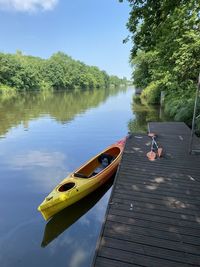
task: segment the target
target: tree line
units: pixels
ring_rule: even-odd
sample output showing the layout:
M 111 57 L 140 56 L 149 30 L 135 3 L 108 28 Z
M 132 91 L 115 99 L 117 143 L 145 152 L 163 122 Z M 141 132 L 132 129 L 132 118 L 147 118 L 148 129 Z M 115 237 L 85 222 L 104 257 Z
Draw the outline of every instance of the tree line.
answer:
M 74 60 L 69 56 L 62 52 L 58 52 L 54 54 L 48 59 L 44 59 L 37 57 L 23 55 L 21 51 L 17 51 L 16 54 L 10 54 L 0 53 L 0 93 L 5 92 L 20 91 L 41 90 L 53 88 L 54 89 L 67 89 L 72 90 L 77 89 L 81 89 L 106 88 L 112 86 L 116 87 L 122 83 L 126 83 L 126 79 L 120 79 L 116 76 L 110 76 L 105 72 L 94 66 L 89 66 L 79 61 Z
M 200 71 L 200 0 L 136 0 L 127 0 L 130 4 L 130 16 L 127 24 L 130 34 L 124 41 L 131 40 L 133 44 L 131 52 L 131 62 L 134 67 L 133 74 L 133 78 L 135 86 L 142 89 L 141 100 L 150 104 L 155 104 L 159 103 L 161 90 L 165 93 L 165 99 L 164 103 L 166 112 L 176 120 L 184 121 L 190 124 L 192 116 L 193 110 L 195 93 L 198 75 Z M 123 2 L 123 0 L 118 1 Z

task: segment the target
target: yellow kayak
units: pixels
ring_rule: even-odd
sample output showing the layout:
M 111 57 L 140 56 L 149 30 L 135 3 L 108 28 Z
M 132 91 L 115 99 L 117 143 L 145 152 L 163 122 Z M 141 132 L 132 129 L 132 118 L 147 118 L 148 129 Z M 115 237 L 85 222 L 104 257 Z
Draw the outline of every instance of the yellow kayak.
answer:
M 74 172 L 67 176 L 60 184 L 56 186 L 53 190 L 44 200 L 39 206 L 38 209 L 42 214 L 45 220 L 47 220 L 60 211 L 78 201 L 89 194 L 95 190 L 107 181 L 116 171 L 120 162 L 122 154 L 125 145 L 126 137 L 120 141 L 110 146 L 87 162 L 79 168 Z

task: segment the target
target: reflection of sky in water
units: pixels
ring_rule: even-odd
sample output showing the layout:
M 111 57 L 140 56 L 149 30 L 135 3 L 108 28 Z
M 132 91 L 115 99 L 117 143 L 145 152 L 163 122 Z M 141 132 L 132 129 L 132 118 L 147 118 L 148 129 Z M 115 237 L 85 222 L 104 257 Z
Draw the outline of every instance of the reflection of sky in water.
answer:
M 0 194 L 0 212 L 2 216 L 0 218 L 0 267 L 27 266 L 63 266 L 76 267 L 89 266 L 95 249 L 96 243 L 107 204 L 110 192 L 107 192 L 105 196 L 90 210 L 68 229 L 52 242 L 45 248 L 40 247 L 45 225 L 44 221 L 37 209 L 37 207 L 50 190 L 69 173 L 92 156 L 114 142 L 127 134 L 127 124 L 132 115 L 130 104 L 132 97 L 132 90 L 129 90 L 125 93 L 120 93 L 115 96 L 108 97 L 107 101 L 95 108 L 88 109 L 84 114 L 77 115 L 73 120 L 66 124 L 58 123 L 55 119 L 47 115 L 34 120 L 31 120 L 25 128 L 21 125 L 14 127 L 6 134 L 5 138 L 0 138 L 0 177 L 1 181 Z
M 91 259 L 90 257 L 93 252 L 96 245 L 96 241 L 104 214 L 107 201 L 108 201 L 109 193 L 107 193 L 96 205 L 95 207 L 82 217 L 58 238 L 51 243 L 44 249 L 40 248 L 40 244 L 44 223 L 40 217 L 34 216 L 37 218 L 30 221 L 26 221 L 15 226 L 8 232 L 2 234 L 0 242 L 0 258 L 1 266 L 68 266 L 74 267 L 83 266 L 89 266 Z M 41 225 L 41 227 L 37 226 Z

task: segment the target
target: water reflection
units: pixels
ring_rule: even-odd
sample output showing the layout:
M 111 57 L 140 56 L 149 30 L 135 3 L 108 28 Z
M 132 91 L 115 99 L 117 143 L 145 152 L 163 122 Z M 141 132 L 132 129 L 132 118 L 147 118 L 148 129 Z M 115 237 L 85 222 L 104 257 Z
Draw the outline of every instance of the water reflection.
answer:
M 69 207 L 68 207 L 54 216 L 46 225 L 44 233 L 43 240 L 41 246 L 45 247 L 57 237 L 66 230 L 79 219 L 95 205 L 103 196 L 110 188 L 113 184 L 114 176 L 109 180 L 109 182 L 104 185 L 91 194 L 80 201 Z
M 132 103 L 133 119 L 130 120 L 128 124 L 129 131 L 132 132 L 143 133 L 147 132 L 147 128 L 148 122 L 157 121 L 166 121 L 169 119 L 168 118 L 161 107 L 159 106 L 143 104 L 140 101 L 138 97 L 133 96 Z
M 128 131 L 127 125 L 129 121 L 129 130 L 136 131 L 146 131 L 146 122 L 150 120 L 160 120 L 158 110 L 137 104 L 131 103 L 134 88 L 120 89 L 67 92 L 59 92 L 55 93 L 49 92 L 24 94 L 18 95 L 12 98 L 0 99 L 0 176 L 1 180 L 0 195 L 0 250 L 0 267 L 26 266 L 33 267 L 37 266 L 84 267 L 90 266 L 110 194 L 110 190 L 106 188 L 85 200 L 57 215 L 48 222 L 44 230 L 45 222 L 36 208 L 48 193 L 69 173 L 103 149 L 126 135 Z M 40 247 L 42 236 L 43 238 L 42 245 L 46 249 Z
M 116 89 L 112 88 L 113 89 L 103 89 L 85 90 L 69 91 L 53 92 L 49 91 L 39 92 L 23 93 L 17 94 L 9 98 L 4 99 L 0 98 L 0 136 L 4 135 L 8 132 L 11 127 L 19 125 L 23 125 L 24 129 L 28 131 L 30 120 L 36 119 L 42 116 L 49 116 L 53 118 L 57 121 L 64 124 L 68 122 L 73 120 L 76 115 L 83 113 L 90 108 L 95 108 L 106 100 L 109 96 L 114 95 L 123 90 L 126 91 L 126 88 L 120 88 Z
M 81 207 L 76 206 L 77 214 L 73 213 L 68 217 L 69 211 L 66 211 L 60 220 L 55 218 L 47 224 L 44 234 L 44 228 L 45 223 L 37 208 L 46 195 L 69 173 L 85 162 L 104 148 L 120 139 L 128 133 L 127 123 L 133 115 L 130 106 L 130 102 L 133 92 L 133 88 L 121 89 L 115 90 L 99 90 L 76 92 L 51 92 L 23 94 L 10 98 L 4 99 L 0 98 L 0 176 L 1 180 L 0 195 L 0 249 L 0 267 L 51 266 L 67 267 L 86 267 L 90 266 L 94 253 L 96 244 L 101 227 L 110 194 L 110 189 L 101 198 L 100 193 Z M 47 244 L 45 249 L 40 246 L 43 235 L 44 236 L 43 245 Z

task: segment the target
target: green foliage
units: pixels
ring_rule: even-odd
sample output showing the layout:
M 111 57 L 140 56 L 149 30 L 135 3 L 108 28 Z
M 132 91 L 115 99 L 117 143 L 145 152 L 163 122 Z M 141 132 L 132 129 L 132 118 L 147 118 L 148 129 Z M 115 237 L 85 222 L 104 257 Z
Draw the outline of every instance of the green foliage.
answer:
M 58 52 L 54 54 L 48 59 L 45 60 L 37 57 L 25 56 L 21 51 L 17 51 L 16 54 L 6 54 L 0 53 L 0 85 L 9 86 L 6 88 L 14 88 L 25 91 L 32 90 L 62 89 L 67 89 L 69 90 L 78 89 L 84 90 L 96 88 L 107 88 L 111 86 L 117 87 L 120 84 L 126 82 L 125 78 L 122 80 L 115 76 L 110 76 L 104 71 L 99 70 L 97 67 L 92 66 L 88 66 L 82 62 L 73 60 L 72 58 L 62 52 Z
M 16 92 L 16 88 L 5 85 L 0 85 L 0 94 L 6 94 L 11 91 L 13 92 L 11 93 L 15 93 Z
M 151 51 L 144 53 L 143 51 L 139 51 L 136 57 L 132 60 L 132 61 L 133 66 L 134 64 L 135 70 L 133 74 L 134 85 L 135 85 L 140 88 L 143 89 L 152 81 L 152 75 L 153 75 L 152 71 L 154 70 L 154 67 L 158 65 L 157 60 L 158 59 L 157 54 L 158 54 L 156 51 L 152 52 Z
M 5 85 L 0 85 L 0 95 L 1 99 L 5 100 L 6 99 L 11 98 L 16 96 L 17 92 L 16 88 Z
M 133 95 L 133 99 L 134 103 L 139 104 L 141 104 L 141 99 L 139 95 Z
M 157 103 L 159 99 L 159 92 L 164 91 L 166 95 L 165 102 L 165 109 L 173 118 L 187 122 L 191 122 L 195 92 L 198 74 L 200 70 L 200 2 L 196 0 L 160 0 L 156 1 L 136 0 L 129 0 L 131 8 L 129 20 L 127 26 L 132 35 L 133 47 L 131 53 L 131 62 L 134 66 L 133 77 L 135 86 L 139 88 L 143 89 L 142 99 L 149 103 Z
M 52 86 L 51 82 L 42 80 L 39 82 L 39 87 L 41 91 L 45 91 L 49 90 L 49 92 L 52 88 L 53 90 L 53 84 Z
M 16 89 L 21 90 L 34 89 L 38 87 L 38 83 L 37 74 L 35 70 L 34 65 L 32 65 L 32 60 L 30 60 L 29 65 L 27 62 L 28 58 L 21 56 L 18 51 L 17 55 L 6 54 L 0 53 L 0 84 L 1 84 L 16 88 Z
M 160 84 L 157 80 L 156 82 L 152 82 L 143 90 L 141 94 L 141 98 L 142 102 L 146 102 L 148 104 L 158 104 L 160 99 L 160 86 L 159 86 Z

